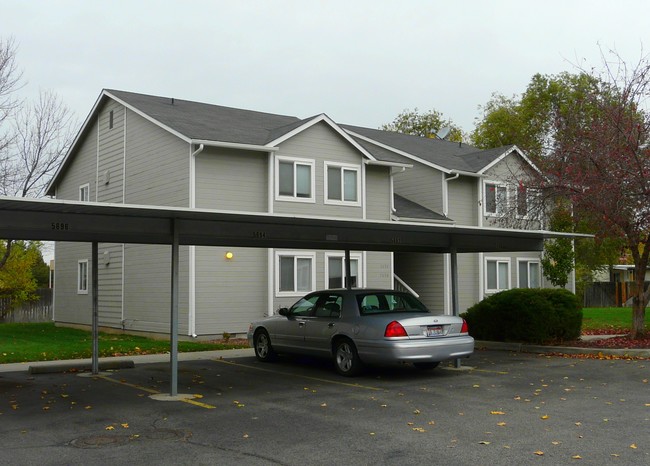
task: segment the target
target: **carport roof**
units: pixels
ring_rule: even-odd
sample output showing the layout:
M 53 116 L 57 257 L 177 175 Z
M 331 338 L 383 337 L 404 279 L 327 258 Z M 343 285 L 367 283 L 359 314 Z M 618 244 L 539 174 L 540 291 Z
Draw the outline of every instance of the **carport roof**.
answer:
M 176 232 L 179 244 L 186 245 L 293 248 L 305 249 L 352 250 L 443 253 L 454 251 L 458 253 L 483 252 L 542 251 L 543 239 L 574 235 L 553 232 L 383 221 L 350 220 L 303 216 L 299 217 L 263 213 L 245 214 L 225 211 L 99 203 L 85 203 L 60 200 L 41 200 L 0 197 L 0 238 L 36 240 L 157 244 L 172 244 Z

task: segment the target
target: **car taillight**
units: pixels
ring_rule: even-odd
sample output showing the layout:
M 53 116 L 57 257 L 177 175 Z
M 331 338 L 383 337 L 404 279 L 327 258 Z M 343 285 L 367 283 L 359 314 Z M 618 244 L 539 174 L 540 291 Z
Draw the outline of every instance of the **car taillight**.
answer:
M 386 327 L 384 335 L 386 337 L 404 337 L 408 336 L 406 331 L 400 323 L 396 321 L 391 321 Z
M 462 327 L 461 329 L 461 333 L 468 333 L 469 331 L 467 322 L 463 319 Z

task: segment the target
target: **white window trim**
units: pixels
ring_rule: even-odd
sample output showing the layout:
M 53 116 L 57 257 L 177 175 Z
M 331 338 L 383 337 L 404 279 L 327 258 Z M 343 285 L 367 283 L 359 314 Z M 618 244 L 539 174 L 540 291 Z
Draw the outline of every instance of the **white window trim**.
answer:
M 484 216 L 489 217 L 500 217 L 506 214 L 508 209 L 509 203 L 509 189 L 507 184 L 501 181 L 489 180 L 484 180 L 483 185 L 483 210 Z M 487 211 L 487 184 L 495 185 L 497 187 L 502 187 L 506 189 L 505 201 L 505 205 L 504 207 L 505 211 L 492 213 Z
M 357 284 L 356 288 L 361 288 L 365 286 L 364 277 L 364 264 L 362 256 L 362 253 L 354 253 L 350 252 L 350 260 L 358 260 L 358 271 Z M 329 288 L 329 258 L 342 258 L 344 263 L 345 258 L 345 254 L 338 252 L 326 252 L 324 265 L 325 269 L 324 284 L 324 288 L 327 289 Z M 343 283 L 345 287 L 345 275 L 346 271 L 345 264 L 343 264 Z
M 511 259 L 507 257 L 499 257 L 486 256 L 484 259 L 484 263 L 483 265 L 485 273 L 484 274 L 484 285 L 485 293 L 489 294 L 496 293 L 502 291 L 511 289 Z M 492 289 L 488 287 L 488 273 L 487 268 L 488 262 L 497 262 L 497 289 Z M 498 263 L 506 263 L 508 268 L 507 279 L 507 288 L 499 288 L 498 277 L 499 279 L 498 270 Z
M 520 263 L 524 262 L 527 263 L 528 275 L 528 279 L 527 288 L 532 288 L 530 285 L 530 263 L 534 263 L 538 264 L 539 276 L 539 285 L 538 289 L 542 287 L 541 278 L 541 262 L 539 258 L 517 258 L 516 281 L 518 289 L 520 286 L 520 277 L 519 270 Z
M 361 167 L 358 165 L 333 162 L 324 161 L 324 203 L 332 205 L 361 206 Z M 331 167 L 335 167 L 340 169 L 341 177 L 341 194 L 343 198 L 345 197 L 344 182 L 343 174 L 344 170 L 355 172 L 357 180 L 356 185 L 356 201 L 335 200 L 329 199 L 328 186 L 329 188 L 328 179 L 329 174 L 328 169 Z
M 90 201 L 90 185 L 91 184 L 87 183 L 80 186 L 79 187 L 79 201 L 85 202 Z M 87 194 L 87 199 L 83 200 L 82 197 L 82 193 L 85 189 Z
M 275 258 L 274 262 L 275 266 L 275 282 L 274 289 L 276 297 L 299 297 L 303 296 L 309 292 L 316 290 L 316 253 L 297 250 L 283 250 L 275 252 Z M 311 283 L 310 290 L 288 291 L 280 291 L 280 257 L 289 256 L 294 258 L 294 271 L 295 273 L 295 260 L 299 258 L 302 259 L 310 259 L 312 264 L 311 273 Z M 294 280 L 297 278 L 296 274 L 294 273 Z
M 315 161 L 312 159 L 299 158 L 283 156 L 275 156 L 275 172 L 274 176 L 275 192 L 275 201 L 282 201 L 306 203 L 315 203 Z M 310 182 L 311 197 L 302 197 L 283 195 L 280 194 L 279 166 L 281 162 L 292 162 L 294 165 L 294 193 L 296 180 L 295 173 L 295 165 L 298 164 L 310 166 L 310 173 L 311 177 Z
M 88 287 L 89 289 L 89 275 L 88 258 L 83 260 L 78 260 L 77 271 L 77 294 L 88 294 L 89 292 Z M 85 282 L 86 288 L 84 289 L 80 288 L 81 282 L 81 265 L 85 263 Z

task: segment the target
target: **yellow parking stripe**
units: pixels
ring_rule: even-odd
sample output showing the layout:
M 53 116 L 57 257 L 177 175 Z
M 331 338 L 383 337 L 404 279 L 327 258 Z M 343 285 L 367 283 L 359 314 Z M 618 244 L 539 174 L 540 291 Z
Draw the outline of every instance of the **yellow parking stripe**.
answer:
M 259 371 L 268 372 L 284 375 L 321 382 L 355 388 L 377 391 L 386 391 L 385 389 L 381 388 L 337 381 L 329 379 L 325 379 L 314 377 L 289 373 L 254 366 L 246 365 L 220 359 L 212 359 L 216 362 L 238 367 L 242 367 Z
M 162 392 L 146 387 L 135 384 L 129 383 L 121 380 L 117 380 L 107 376 L 98 375 L 97 377 L 102 379 L 108 381 L 121 385 L 137 389 L 152 394 L 161 394 Z M 214 409 L 217 407 L 212 405 L 194 400 L 195 399 L 180 399 L 180 401 L 207 409 Z

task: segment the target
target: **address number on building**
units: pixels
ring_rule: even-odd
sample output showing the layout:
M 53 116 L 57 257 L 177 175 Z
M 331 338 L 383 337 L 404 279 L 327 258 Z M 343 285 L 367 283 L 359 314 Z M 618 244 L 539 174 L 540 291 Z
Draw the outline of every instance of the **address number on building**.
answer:
M 51 225 L 51 229 L 54 230 L 62 231 L 66 231 L 70 230 L 69 224 L 68 223 L 58 222 L 52 222 Z

